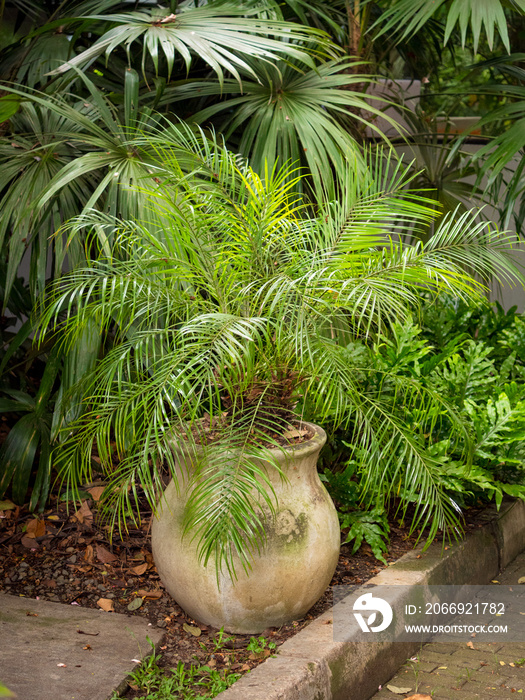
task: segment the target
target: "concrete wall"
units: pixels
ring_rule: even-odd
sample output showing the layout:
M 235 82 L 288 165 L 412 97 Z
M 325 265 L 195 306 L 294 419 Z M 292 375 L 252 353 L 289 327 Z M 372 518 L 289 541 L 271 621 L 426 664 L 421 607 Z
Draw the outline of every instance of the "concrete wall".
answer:
M 382 109 L 386 115 L 396 120 L 403 130 L 409 130 L 407 122 L 394 107 L 388 107 L 388 100 L 400 102 L 409 110 L 415 110 L 419 100 L 421 85 L 420 81 L 398 80 L 399 81 L 381 80 L 378 84 L 370 87 L 368 93 L 380 98 L 384 98 L 384 101 L 374 100 L 370 102 L 376 109 Z M 517 306 L 519 312 L 525 312 L 525 288 L 519 284 L 512 286 L 508 284 L 502 285 L 495 281 L 491 285 L 489 296 L 490 300 L 497 300 L 507 310 L 513 306 Z M 525 241 L 520 241 L 516 234 L 515 230 L 511 229 L 506 232 L 511 235 L 513 242 L 513 258 L 518 266 L 525 272 Z M 376 126 L 389 138 L 399 137 L 399 133 L 385 118 L 370 116 Z M 452 130 L 463 130 L 470 129 L 473 124 L 473 118 L 469 117 L 463 118 L 451 118 Z M 408 163 L 415 158 L 415 149 L 408 144 L 394 146 L 396 150 Z M 499 214 L 495 206 L 486 205 L 484 209 L 485 217 L 497 223 L 499 219 Z M 475 153 L 485 145 L 481 142 L 467 142 L 461 149 L 466 152 Z M 519 157 L 517 156 L 508 163 L 508 171 L 514 171 L 519 163 Z M 374 137 L 374 130 L 367 128 L 365 133 L 367 137 Z M 464 180 L 473 184 L 475 178 Z M 472 201 L 472 207 L 476 207 L 478 202 Z

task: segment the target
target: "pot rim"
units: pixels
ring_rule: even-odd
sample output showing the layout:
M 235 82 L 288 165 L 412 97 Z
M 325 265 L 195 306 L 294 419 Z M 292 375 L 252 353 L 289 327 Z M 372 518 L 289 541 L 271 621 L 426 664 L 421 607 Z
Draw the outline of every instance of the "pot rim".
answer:
M 261 453 L 266 452 L 273 456 L 283 455 L 297 457 L 302 457 L 316 450 L 320 450 L 326 442 L 327 438 L 325 430 L 320 426 L 314 423 L 307 421 L 300 421 L 300 426 L 307 426 L 313 430 L 314 434 L 311 438 L 304 442 L 294 444 L 270 447 L 261 447 Z M 187 454 L 192 451 L 196 454 L 201 454 L 207 451 L 205 447 L 196 443 L 190 446 L 188 443 L 182 444 L 174 439 L 174 447 L 180 449 L 182 452 Z M 207 445 L 206 447 L 222 445 L 220 440 L 211 445 Z

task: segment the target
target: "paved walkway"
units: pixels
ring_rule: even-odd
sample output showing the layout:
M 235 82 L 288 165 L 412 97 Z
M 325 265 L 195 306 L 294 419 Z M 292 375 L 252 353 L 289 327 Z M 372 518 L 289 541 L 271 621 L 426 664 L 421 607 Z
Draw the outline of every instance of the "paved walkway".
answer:
M 68 605 L 0 594 L 0 681 L 17 694 L 17 700 L 106 700 L 137 665 L 137 660 L 151 653 L 148 637 L 157 644 L 163 632 L 150 625 L 146 619 Z
M 493 698 L 525 698 L 525 643 L 476 643 L 475 638 L 472 642 L 474 648 L 468 647 L 466 643 L 431 643 L 423 646 L 420 653 L 410 659 L 388 683 L 383 684 L 382 689 L 370 700 L 390 700 L 406 698 L 416 694 L 416 700 L 467 700 L 489 700 Z M 523 552 L 496 579 L 502 584 L 517 584 L 519 579 L 525 576 L 525 552 Z M 411 689 L 403 695 L 387 689 L 387 684 L 398 689 Z M 523 621 L 525 640 L 525 615 Z

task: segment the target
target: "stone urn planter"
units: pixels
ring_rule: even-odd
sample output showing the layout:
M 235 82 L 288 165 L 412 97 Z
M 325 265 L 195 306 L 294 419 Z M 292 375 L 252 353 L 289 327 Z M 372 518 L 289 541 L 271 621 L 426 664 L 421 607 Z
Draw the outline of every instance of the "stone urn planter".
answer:
M 193 618 L 200 622 L 235 633 L 258 633 L 271 626 L 277 626 L 301 618 L 326 590 L 337 565 L 340 545 L 340 529 L 336 510 L 317 473 L 316 465 L 319 453 L 326 440 L 324 429 L 312 424 L 304 424 L 315 432 L 312 438 L 300 444 L 271 450 L 287 479 L 283 480 L 271 464 L 261 461 L 271 479 L 278 501 L 275 517 L 266 516 L 266 542 L 253 561 L 248 575 L 239 563 L 235 566 L 238 578 L 234 582 L 225 571 L 217 577 L 214 562 L 210 561 L 206 568 L 198 562 L 196 541 L 191 542 L 191 535 L 182 538 L 181 524 L 188 494 L 187 457 L 183 457 L 179 469 L 179 492 L 173 481 L 167 487 L 152 526 L 152 549 L 158 572 L 167 590 L 181 607 Z

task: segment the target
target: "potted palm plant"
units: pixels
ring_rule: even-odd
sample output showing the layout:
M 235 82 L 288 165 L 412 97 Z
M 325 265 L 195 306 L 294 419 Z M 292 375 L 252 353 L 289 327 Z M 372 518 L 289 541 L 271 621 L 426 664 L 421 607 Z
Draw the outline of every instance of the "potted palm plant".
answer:
M 182 126 L 176 155 L 158 142 L 149 142 L 158 159 L 151 167 L 157 188 L 145 190 L 151 206 L 147 223 L 120 221 L 93 210 L 71 224 L 91 234 L 91 251 L 101 242 L 99 258 L 70 272 L 49 291 L 41 318 L 41 328 L 59 330 L 68 344 L 94 322 L 104 333 L 107 351 L 83 387 L 87 398 L 81 416 L 66 425 L 55 461 L 71 489 L 93 478 L 93 454 L 97 455 L 95 470 L 106 477 L 105 507 L 115 521 L 133 517 L 133 501 L 143 492 L 154 508 L 153 547 L 158 569 L 169 592 L 199 620 L 237 632 L 254 632 L 301 616 L 323 592 L 336 566 L 339 542 L 336 514 L 314 468 L 325 433 L 309 420 L 353 426 L 361 445 L 379 445 L 379 450 L 363 450 L 364 468 L 379 469 L 394 454 L 400 455 L 398 476 L 421 494 L 415 506 L 415 523 L 437 529 L 458 526 L 455 510 L 432 477 L 432 468 L 414 440 L 385 407 L 362 394 L 346 345 L 356 336 L 373 338 L 417 301 L 418 287 L 437 293 L 442 287 L 464 296 L 480 296 L 484 287 L 463 271 L 463 265 L 476 268 L 481 276 L 511 271 L 506 241 L 469 215 L 444 221 L 429 243 L 401 244 L 401 237 L 436 216 L 433 203 L 407 191 L 408 176 L 391 157 L 378 158 L 366 169 L 360 160 L 341 181 L 329 182 L 315 209 L 301 204 L 294 181 L 299 176 L 290 165 L 258 176 L 247 164 L 218 144 Z M 427 406 L 440 401 L 413 381 L 396 379 L 400 398 Z M 181 159 L 194 165 L 190 173 L 180 167 Z M 173 478 L 164 493 L 166 476 Z

